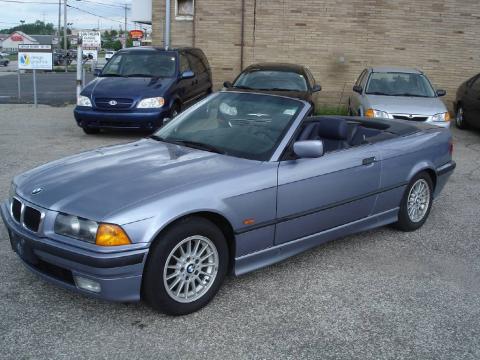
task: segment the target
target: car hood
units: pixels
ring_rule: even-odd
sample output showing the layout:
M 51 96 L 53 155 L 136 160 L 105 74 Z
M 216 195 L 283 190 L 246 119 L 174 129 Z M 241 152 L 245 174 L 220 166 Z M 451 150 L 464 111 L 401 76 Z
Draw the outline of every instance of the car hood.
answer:
M 378 110 L 385 111 L 392 114 L 400 113 L 403 114 L 409 114 L 432 115 L 439 113 L 446 112 L 447 110 L 445 104 L 438 98 L 424 98 L 416 97 L 394 96 L 367 95 L 368 105 L 371 108 Z
M 155 199 L 164 192 L 178 191 L 195 183 L 210 182 L 236 174 L 257 164 L 257 161 L 242 159 L 165 143 L 149 139 L 144 139 L 137 142 L 97 149 L 52 162 L 31 170 L 16 177 L 14 181 L 17 186 L 17 194 L 24 199 L 43 208 L 58 211 L 99 221 L 104 221 L 121 209 L 136 203 Z M 32 195 L 32 190 L 42 188 L 42 192 Z
M 174 81 L 174 79 L 168 78 L 155 78 L 133 77 L 129 78 L 123 77 L 97 77 L 87 85 L 81 94 L 85 96 L 101 98 L 129 98 L 163 96 L 164 94 Z

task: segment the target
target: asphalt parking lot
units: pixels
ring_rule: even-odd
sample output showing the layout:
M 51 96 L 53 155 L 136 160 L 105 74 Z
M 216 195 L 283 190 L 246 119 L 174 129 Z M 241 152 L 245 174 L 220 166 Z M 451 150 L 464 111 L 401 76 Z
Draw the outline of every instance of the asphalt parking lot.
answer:
M 414 233 L 402 233 L 386 227 L 331 242 L 281 263 L 238 278 L 229 277 L 214 300 L 204 309 L 191 315 L 175 318 L 156 313 L 142 303 L 132 304 L 109 303 L 74 294 L 46 283 L 27 271 L 10 248 L 5 227 L 0 224 L 0 358 L 11 359 L 27 358 L 204 359 L 294 359 L 305 358 L 328 359 L 480 359 L 480 132 L 453 130 L 457 168 L 442 194 L 435 202 L 429 219 L 423 228 Z M 0 198 L 6 199 L 10 180 L 14 175 L 51 160 L 99 146 L 132 141 L 146 135 L 118 133 L 87 136 L 74 124 L 71 107 L 29 107 L 25 105 L 0 105 Z

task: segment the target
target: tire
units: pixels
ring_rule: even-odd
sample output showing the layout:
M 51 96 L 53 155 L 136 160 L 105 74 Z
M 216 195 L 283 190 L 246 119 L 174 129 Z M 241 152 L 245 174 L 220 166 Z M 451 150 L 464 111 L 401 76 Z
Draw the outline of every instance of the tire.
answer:
M 175 102 L 171 110 L 170 111 L 170 118 L 172 119 L 176 117 L 181 111 L 181 107 L 179 103 L 177 102 Z
M 463 106 L 461 105 L 459 105 L 455 115 L 455 124 L 458 129 L 463 129 L 461 130 L 468 128 L 468 124 L 467 124 L 464 112 Z
M 426 172 L 420 172 L 411 180 L 405 192 L 400 205 L 398 221 L 392 225 L 399 230 L 407 232 L 416 230 L 424 224 L 428 217 L 431 209 L 433 198 L 433 184 L 430 175 Z
M 89 128 L 86 127 L 82 128 L 85 134 L 92 135 L 94 134 L 98 134 L 100 131 L 100 129 L 94 128 Z
M 145 301 L 156 310 L 171 315 L 184 315 L 197 311 L 209 303 L 218 291 L 226 275 L 228 267 L 228 249 L 226 240 L 221 230 L 210 221 L 200 217 L 189 217 L 179 221 L 162 233 L 152 246 L 146 263 L 143 277 L 142 294 Z M 210 251 L 210 257 L 205 258 Z

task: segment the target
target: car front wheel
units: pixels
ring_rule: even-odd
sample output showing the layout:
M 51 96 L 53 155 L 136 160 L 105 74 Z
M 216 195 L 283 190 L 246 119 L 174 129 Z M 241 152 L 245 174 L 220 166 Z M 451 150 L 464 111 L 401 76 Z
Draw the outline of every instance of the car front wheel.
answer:
M 218 291 L 226 275 L 228 266 L 228 249 L 224 235 L 217 226 L 208 220 L 200 217 L 190 217 L 181 220 L 161 234 L 153 245 L 145 268 L 142 291 L 144 298 L 150 306 L 159 311 L 172 315 L 185 315 L 196 311 L 208 304 Z
M 394 225 L 397 229 L 404 231 L 413 231 L 421 227 L 425 222 L 428 217 L 432 205 L 433 197 L 433 186 L 431 178 L 429 174 L 425 172 L 421 172 L 414 177 L 409 184 L 406 190 L 400 205 L 398 220 Z

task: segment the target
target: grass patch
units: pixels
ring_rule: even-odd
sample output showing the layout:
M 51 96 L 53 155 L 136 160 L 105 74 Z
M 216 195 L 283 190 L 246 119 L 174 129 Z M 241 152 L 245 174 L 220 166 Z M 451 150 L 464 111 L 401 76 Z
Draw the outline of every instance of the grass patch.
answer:
M 348 115 L 348 111 L 347 106 L 343 105 L 334 106 L 330 105 L 320 105 L 316 107 L 315 115 L 341 115 L 345 116 Z

